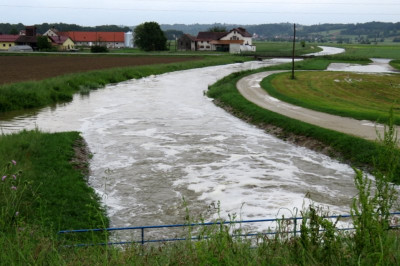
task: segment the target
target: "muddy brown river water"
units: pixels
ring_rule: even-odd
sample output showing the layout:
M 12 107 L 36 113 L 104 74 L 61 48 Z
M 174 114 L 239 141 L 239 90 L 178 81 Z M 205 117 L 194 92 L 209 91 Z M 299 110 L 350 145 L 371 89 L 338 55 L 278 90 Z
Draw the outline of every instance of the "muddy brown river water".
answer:
M 211 100 L 203 95 L 209 85 L 230 73 L 284 62 L 284 60 L 268 60 L 264 62 L 252 62 L 175 72 L 107 86 L 86 96 L 75 95 L 73 102 L 52 108 L 44 108 L 34 114 L 15 117 L 10 120 L 3 117 L 0 122 L 3 133 L 35 128 L 50 132 L 75 130 L 81 132 L 93 153 L 89 183 L 102 198 L 114 227 L 181 223 L 184 218 L 183 197 L 194 216 L 202 213 L 207 220 L 217 216 L 214 206 L 220 201 L 220 214 L 223 219 L 234 213 L 241 219 L 260 219 L 292 214 L 296 208 L 300 209 L 312 202 L 336 213 L 348 213 L 351 200 L 356 194 L 353 182 L 353 170 L 348 166 L 316 152 L 284 142 L 236 118 L 213 104 Z

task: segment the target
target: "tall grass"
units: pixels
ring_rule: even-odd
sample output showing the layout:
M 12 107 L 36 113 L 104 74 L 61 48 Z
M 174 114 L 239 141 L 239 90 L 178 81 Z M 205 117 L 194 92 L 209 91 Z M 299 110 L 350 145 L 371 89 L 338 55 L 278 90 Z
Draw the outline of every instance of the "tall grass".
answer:
M 53 134 L 41 132 L 37 131 L 26 131 L 16 134 L 0 136 L 0 165 L 5 166 L 2 175 L 7 177 L 0 183 L 1 187 L 0 203 L 4 206 L 9 206 L 5 213 L 10 218 L 3 218 L 1 222 L 9 223 L 10 219 L 17 219 L 24 223 L 50 228 L 55 231 L 62 229 L 82 228 L 89 226 L 102 227 L 108 225 L 108 220 L 96 194 L 87 184 L 83 170 L 88 167 L 86 161 L 82 164 L 74 159 L 75 153 L 74 149 L 81 149 L 81 138 L 78 132 L 57 133 Z M 17 165 L 9 164 L 15 161 Z M 18 216 L 11 216 L 18 212 Z

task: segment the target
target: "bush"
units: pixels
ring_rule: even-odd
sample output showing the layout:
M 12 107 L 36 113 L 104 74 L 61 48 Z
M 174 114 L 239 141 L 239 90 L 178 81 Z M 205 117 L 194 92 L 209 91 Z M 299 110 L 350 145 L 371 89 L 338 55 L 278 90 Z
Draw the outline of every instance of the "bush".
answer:
M 96 45 L 91 47 L 91 52 L 94 53 L 105 53 L 109 52 L 108 48 L 105 46 Z

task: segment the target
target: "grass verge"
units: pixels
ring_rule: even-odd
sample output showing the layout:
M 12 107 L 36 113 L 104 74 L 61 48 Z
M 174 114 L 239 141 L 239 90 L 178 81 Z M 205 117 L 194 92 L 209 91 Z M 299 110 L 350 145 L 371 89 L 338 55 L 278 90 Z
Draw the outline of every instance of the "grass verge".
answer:
M 239 117 L 251 123 L 266 129 L 272 133 L 284 139 L 289 139 L 297 143 L 307 143 L 308 147 L 319 151 L 323 151 L 329 155 L 337 157 L 357 167 L 364 167 L 372 169 L 374 165 L 374 155 L 378 153 L 383 149 L 381 145 L 376 142 L 369 141 L 356 137 L 311 125 L 261 108 L 245 99 L 237 90 L 236 85 L 239 79 L 248 75 L 259 72 L 268 70 L 285 69 L 284 65 L 273 67 L 251 71 L 246 71 L 232 74 L 226 77 L 209 87 L 207 95 L 215 100 L 217 104 Z M 307 69 L 310 65 L 313 67 L 318 64 L 319 68 L 325 64 L 321 59 L 312 59 L 314 60 L 300 62 L 302 69 Z M 398 168 L 393 182 L 400 183 L 400 172 Z M 316 143 L 309 144 L 309 140 L 315 140 Z M 396 152 L 400 153 L 398 149 Z
M 117 68 L 105 70 L 92 71 L 78 74 L 70 74 L 35 82 L 24 82 L 16 83 L 0 86 L 0 112 L 19 110 L 46 106 L 60 102 L 64 102 L 72 100 L 73 94 L 78 92 L 87 93 L 91 90 L 99 88 L 111 83 L 115 83 L 131 79 L 138 78 L 180 70 L 239 62 L 243 62 L 251 59 L 237 56 L 206 56 L 201 60 L 168 64 L 135 67 Z
M 3 169 L 2 176 L 6 176 L 1 183 L 1 189 L 0 202 L 3 207 L 10 203 L 7 199 L 13 192 L 16 196 L 15 201 L 12 205 L 19 208 L 9 214 L 10 223 L 17 223 L 22 227 L 28 225 L 46 228 L 54 232 L 58 230 L 92 227 L 103 227 L 109 225 L 104 209 L 100 206 L 99 199 L 92 188 L 87 185 L 86 175 L 88 167 L 84 142 L 78 132 L 51 133 L 43 133 L 36 131 L 24 131 L 20 133 L 0 136 L 0 165 L 5 166 L 14 160 L 16 172 L 8 166 Z M 77 157 L 79 153 L 81 157 Z

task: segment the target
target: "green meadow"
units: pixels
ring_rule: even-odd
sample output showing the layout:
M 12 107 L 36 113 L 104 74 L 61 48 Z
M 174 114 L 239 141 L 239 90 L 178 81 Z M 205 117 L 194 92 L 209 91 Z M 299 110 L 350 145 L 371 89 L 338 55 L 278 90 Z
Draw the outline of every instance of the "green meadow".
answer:
M 386 121 L 389 107 L 393 106 L 396 124 L 400 124 L 400 101 L 400 74 L 389 75 L 363 74 L 339 72 L 306 72 L 297 72 L 293 81 L 290 73 L 275 74 L 263 80 L 261 84 L 263 88 L 267 90 L 270 95 L 284 101 L 307 108 L 336 115 L 351 117 L 360 120 L 378 121 L 382 122 Z

